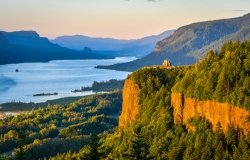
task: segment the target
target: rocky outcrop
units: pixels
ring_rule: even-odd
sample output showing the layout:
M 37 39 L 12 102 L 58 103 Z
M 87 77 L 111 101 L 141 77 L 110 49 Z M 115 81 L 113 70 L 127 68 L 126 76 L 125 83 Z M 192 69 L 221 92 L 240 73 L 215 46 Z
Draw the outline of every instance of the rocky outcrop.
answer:
M 250 131 L 250 122 L 247 121 L 250 115 L 250 112 L 245 109 L 241 107 L 232 105 L 227 103 L 221 103 L 214 100 L 205 101 L 201 101 L 191 98 L 184 97 L 184 95 L 179 93 L 171 93 L 171 104 L 174 110 L 173 115 L 174 113 L 174 124 L 186 124 L 188 130 L 194 130 L 194 128 L 187 123 L 190 118 L 205 117 L 212 125 L 214 131 L 219 122 L 223 131 L 226 132 L 229 126 L 238 129 L 242 129 L 244 135 L 245 134 Z M 131 79 L 127 79 L 124 84 L 123 97 L 122 112 L 119 118 L 119 127 L 123 128 L 130 123 L 135 120 L 139 114 L 139 94 L 140 90 L 138 85 Z
M 184 98 L 184 95 L 179 93 L 172 93 L 171 98 L 171 103 L 174 110 L 174 120 L 175 124 L 181 124 L 179 123 L 187 124 L 188 120 L 191 118 L 199 117 L 203 117 L 206 118 L 212 125 L 214 131 L 218 122 L 220 123 L 223 131 L 226 132 L 229 126 L 242 129 L 243 133 L 246 134 L 249 130 L 250 132 L 250 124 L 247 120 L 250 115 L 248 111 L 243 108 L 226 103 L 220 103 L 216 101 L 213 100 L 209 101 L 200 101 L 190 98 Z
M 120 117 L 119 118 L 119 127 L 123 127 L 131 122 L 135 119 L 139 112 L 139 86 L 133 81 L 129 79 L 128 78 L 125 82 L 123 92 L 123 97 L 122 112 Z

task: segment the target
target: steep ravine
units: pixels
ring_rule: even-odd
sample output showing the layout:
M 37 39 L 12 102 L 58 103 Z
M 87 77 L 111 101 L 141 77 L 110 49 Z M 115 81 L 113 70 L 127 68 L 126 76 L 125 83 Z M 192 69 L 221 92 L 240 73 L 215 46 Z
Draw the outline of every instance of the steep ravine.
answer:
M 216 129 L 216 124 L 219 122 L 221 125 L 223 131 L 226 132 L 228 128 L 228 126 L 232 126 L 234 128 L 238 128 L 242 129 L 242 130 L 245 135 L 249 130 L 250 132 L 250 124 L 247 120 L 249 116 L 249 111 L 246 110 L 237 106 L 234 106 L 230 104 L 226 103 L 220 103 L 212 100 L 210 101 L 200 101 L 190 98 L 184 98 L 184 95 L 183 95 L 179 93 L 172 93 L 171 98 L 171 102 L 174 109 L 174 120 L 175 124 L 179 124 L 182 123 L 187 124 L 188 120 L 191 118 L 200 117 L 198 116 L 203 117 L 207 119 L 212 125 L 213 129 Z

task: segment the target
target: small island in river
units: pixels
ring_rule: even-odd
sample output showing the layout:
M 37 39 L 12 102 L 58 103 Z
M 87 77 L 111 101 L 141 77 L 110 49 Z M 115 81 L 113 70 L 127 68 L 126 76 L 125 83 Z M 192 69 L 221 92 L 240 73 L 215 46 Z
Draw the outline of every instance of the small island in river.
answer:
M 98 82 L 94 81 L 92 85 L 89 87 L 90 86 L 85 87 L 81 87 L 81 89 L 77 89 L 70 92 L 76 93 L 77 92 L 91 91 L 98 92 L 108 92 L 116 90 L 120 90 L 122 89 L 124 84 L 124 80 L 123 80 L 112 79 L 108 81 L 104 81 Z
M 35 94 L 32 96 L 47 96 L 58 95 L 58 93 L 56 92 L 52 93 L 43 93 Z

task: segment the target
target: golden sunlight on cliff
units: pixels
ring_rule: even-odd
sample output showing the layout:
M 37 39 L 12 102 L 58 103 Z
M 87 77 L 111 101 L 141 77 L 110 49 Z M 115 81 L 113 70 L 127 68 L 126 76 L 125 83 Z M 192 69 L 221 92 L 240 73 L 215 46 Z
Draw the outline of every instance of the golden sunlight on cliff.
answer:
M 119 127 L 123 127 L 135 119 L 138 114 L 139 110 L 138 106 L 139 102 L 139 86 L 132 81 L 133 80 L 128 79 L 125 81 L 123 93 L 123 97 L 122 112 L 120 117 L 119 118 Z
M 172 93 L 171 100 L 172 105 L 174 109 L 174 120 L 175 124 L 178 124 L 182 123 L 187 124 L 187 123 L 190 118 L 200 117 L 198 116 L 206 118 L 212 125 L 214 131 L 218 122 L 220 123 L 223 131 L 226 132 L 228 128 L 228 126 L 232 126 L 234 128 L 239 128 L 243 129 L 243 133 L 246 134 L 249 130 L 250 132 L 250 124 L 247 120 L 249 116 L 249 111 L 246 110 L 242 108 L 226 103 L 220 103 L 212 100 L 210 101 L 200 101 L 190 98 L 184 98 L 183 94 L 177 93 Z

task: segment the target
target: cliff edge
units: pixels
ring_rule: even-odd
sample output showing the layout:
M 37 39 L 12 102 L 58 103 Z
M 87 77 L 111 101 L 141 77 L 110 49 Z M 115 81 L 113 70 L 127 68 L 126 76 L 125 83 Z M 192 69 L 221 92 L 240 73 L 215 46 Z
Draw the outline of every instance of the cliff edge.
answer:
M 126 127 L 124 126 L 128 124 L 132 121 L 135 120 L 135 119 L 139 112 L 139 86 L 133 81 L 129 79 L 128 79 L 125 81 L 123 93 L 123 97 L 122 112 L 119 118 L 119 127 Z
M 229 126 L 231 126 L 236 129 L 242 129 L 244 135 L 245 134 L 249 131 L 250 131 L 250 124 L 247 119 L 250 115 L 248 111 L 243 108 L 226 103 L 220 103 L 216 101 L 212 100 L 206 101 L 200 101 L 195 99 L 189 98 L 184 98 L 184 95 L 180 93 L 172 93 L 171 96 L 171 104 L 174 110 L 174 123 L 177 124 L 187 124 L 189 119 L 191 118 L 202 117 L 206 118 L 212 125 L 214 131 L 216 128 L 216 123 L 220 123 L 223 131 L 225 132 L 227 131 Z M 187 127 L 188 129 L 188 124 Z

